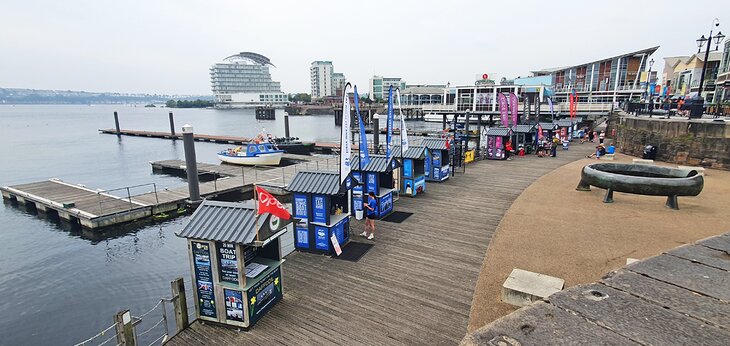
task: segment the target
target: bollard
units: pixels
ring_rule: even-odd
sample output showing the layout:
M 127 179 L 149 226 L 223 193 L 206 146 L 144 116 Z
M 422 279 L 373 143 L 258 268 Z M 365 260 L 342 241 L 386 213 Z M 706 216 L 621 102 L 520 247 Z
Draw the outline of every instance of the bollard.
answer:
M 169 114 L 169 119 L 171 135 L 174 141 L 175 137 L 175 130 L 174 123 L 173 112 L 170 111 Z
M 133 321 L 130 311 L 126 309 L 117 313 L 114 318 L 116 324 L 117 344 L 127 346 L 135 346 L 137 343 L 136 336 L 134 332 L 134 328 Z
M 373 120 L 373 138 L 374 154 L 378 154 L 379 150 L 379 138 L 380 134 L 379 125 L 379 117 L 374 117 Z M 368 150 L 368 148 L 364 148 L 364 150 Z
M 118 114 L 116 110 L 114 112 L 114 116 L 116 131 L 117 134 L 120 135 L 120 127 L 118 118 Z
M 187 305 L 185 293 L 185 287 L 183 278 L 177 278 L 171 282 L 171 287 L 172 293 L 175 318 L 177 333 L 187 328 L 189 324 L 187 309 Z
M 284 116 L 285 135 L 285 137 L 288 139 L 290 136 L 289 120 L 289 116 L 290 115 L 286 114 Z
M 194 205 L 197 205 L 200 201 L 200 195 L 198 173 L 194 142 L 193 126 L 187 124 L 182 127 L 184 146 L 185 158 L 189 192 L 189 202 Z

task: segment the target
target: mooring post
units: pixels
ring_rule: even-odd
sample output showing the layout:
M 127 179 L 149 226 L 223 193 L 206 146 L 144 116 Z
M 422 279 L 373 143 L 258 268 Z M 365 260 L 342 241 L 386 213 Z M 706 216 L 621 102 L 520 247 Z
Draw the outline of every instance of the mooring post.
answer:
M 171 281 L 171 287 L 172 293 L 176 327 L 178 332 L 179 332 L 185 329 L 189 326 L 189 322 L 188 318 L 186 297 L 185 292 L 185 287 L 183 278 L 177 278 Z
M 115 126 L 117 135 L 120 135 L 120 128 L 118 116 L 118 113 L 115 109 L 114 114 Z
M 375 116 L 372 120 L 373 120 L 373 138 L 374 154 L 378 154 L 379 152 L 379 138 L 380 134 L 379 125 L 379 117 Z M 369 150 L 366 147 L 365 150 Z
M 171 135 L 173 140 L 175 139 L 175 129 L 174 122 L 173 113 L 171 110 L 169 113 L 169 119 Z
M 136 346 L 137 342 L 132 318 L 130 311 L 126 309 L 117 313 L 114 318 L 116 326 L 117 342 L 118 345 L 131 346 Z
M 285 135 L 285 137 L 288 139 L 290 137 L 289 118 L 289 114 L 285 113 L 284 116 Z
M 194 142 L 193 126 L 187 124 L 182 127 L 184 146 L 187 176 L 189 192 L 189 202 L 194 206 L 200 203 L 200 197 L 199 182 Z
M 445 114 L 443 114 L 442 121 L 442 130 L 445 130 L 446 128 L 447 119 L 447 115 Z

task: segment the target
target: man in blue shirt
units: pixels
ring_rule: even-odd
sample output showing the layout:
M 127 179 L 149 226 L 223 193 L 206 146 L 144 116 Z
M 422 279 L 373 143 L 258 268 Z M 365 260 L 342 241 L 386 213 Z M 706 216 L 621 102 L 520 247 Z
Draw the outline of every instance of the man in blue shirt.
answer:
M 366 215 L 365 228 L 364 232 L 359 235 L 366 237 L 370 240 L 374 239 L 375 226 L 374 221 L 377 217 L 376 211 L 377 203 L 375 195 L 372 191 L 368 193 L 368 201 L 362 205 L 366 208 Z M 368 227 L 370 227 L 371 231 L 368 237 Z

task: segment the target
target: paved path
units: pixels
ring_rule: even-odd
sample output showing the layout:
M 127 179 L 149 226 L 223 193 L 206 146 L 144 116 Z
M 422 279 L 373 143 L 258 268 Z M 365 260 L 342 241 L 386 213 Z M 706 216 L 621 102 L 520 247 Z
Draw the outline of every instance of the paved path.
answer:
M 402 198 L 395 203 L 395 210 L 415 213 L 402 223 L 377 222 L 375 247 L 358 262 L 336 260 L 323 256 L 296 252 L 288 256 L 283 266 L 284 299 L 248 332 L 240 332 L 223 327 L 196 323 L 171 339 L 168 345 L 196 345 L 205 344 L 228 345 L 314 345 L 400 344 L 452 345 L 458 343 L 465 335 L 474 288 L 489 241 L 504 213 L 525 188 L 542 175 L 564 164 L 585 156 L 590 146 L 575 145 L 568 152 L 560 150 L 558 158 L 521 157 L 510 161 L 481 161 L 468 166 L 465 174 L 459 174 L 444 183 L 429 183 L 425 194 L 414 199 Z M 353 233 L 359 233 L 363 227 L 362 222 L 354 222 Z M 363 242 L 363 238 L 355 237 L 354 241 Z

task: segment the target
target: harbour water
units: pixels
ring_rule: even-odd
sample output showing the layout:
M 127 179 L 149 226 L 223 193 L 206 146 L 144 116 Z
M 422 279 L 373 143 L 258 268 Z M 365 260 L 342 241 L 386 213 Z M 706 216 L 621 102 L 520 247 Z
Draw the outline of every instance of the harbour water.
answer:
M 84 340 L 113 323 L 113 314 L 126 307 L 136 316 L 155 306 L 160 297 L 170 297 L 170 280 L 182 276 L 190 289 L 185 241 L 173 235 L 189 217 L 183 217 L 164 222 L 121 226 L 108 230 L 104 237 L 90 237 L 79 229 L 45 217 L 23 207 L 5 202 L 0 211 L 0 345 L 29 345 L 72 344 Z M 154 131 L 169 131 L 168 113 L 170 109 L 123 105 L 0 105 L 0 184 L 5 186 L 43 180 L 53 177 L 97 189 L 112 189 L 133 185 L 155 183 L 158 189 L 185 185 L 183 178 L 153 173 L 148 162 L 166 159 L 184 159 L 182 142 L 138 137 L 120 137 L 97 133 L 98 129 L 114 127 L 113 111 L 118 110 L 121 128 Z M 173 109 L 177 131 L 186 123 L 193 125 L 196 133 L 253 137 L 264 128 L 278 137 L 284 134 L 282 113 L 277 114 L 277 120 L 257 121 L 251 110 Z M 290 117 L 291 134 L 305 141 L 338 142 L 340 129 L 335 127 L 332 115 Z M 197 160 L 212 163 L 218 162 L 215 153 L 226 146 L 196 141 Z M 409 123 L 414 128 L 435 128 L 441 124 Z M 132 190 L 133 194 L 151 191 L 151 185 Z

